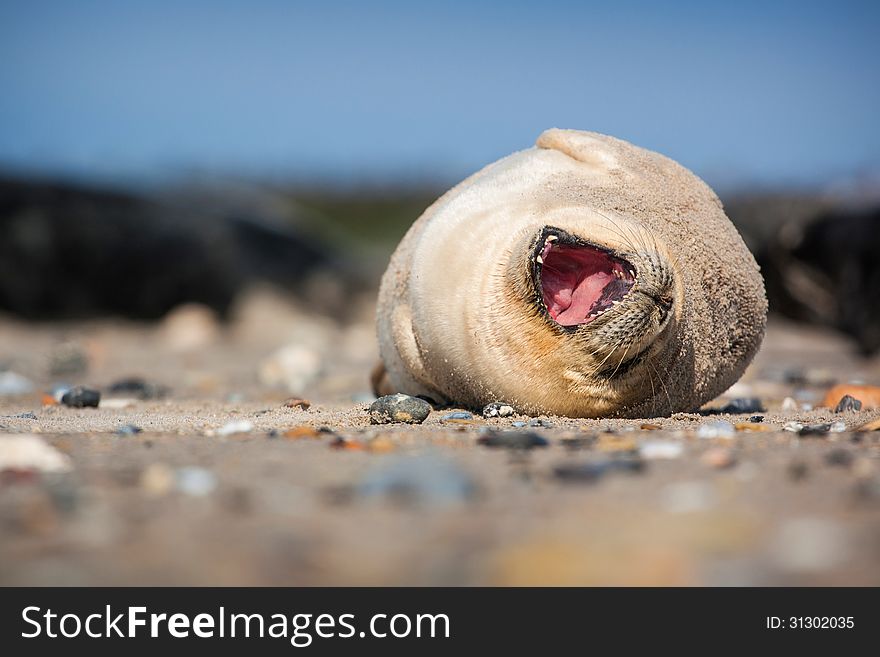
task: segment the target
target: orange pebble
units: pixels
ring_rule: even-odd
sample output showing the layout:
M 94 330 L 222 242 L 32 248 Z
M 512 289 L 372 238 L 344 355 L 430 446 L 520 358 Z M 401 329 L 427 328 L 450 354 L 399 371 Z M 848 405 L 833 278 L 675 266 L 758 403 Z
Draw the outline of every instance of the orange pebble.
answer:
M 845 395 L 849 395 L 854 398 L 862 402 L 862 406 L 861 410 L 867 410 L 880 408 L 880 386 L 845 384 L 840 384 L 831 388 L 826 394 L 821 405 L 834 409 Z
M 299 426 L 289 429 L 281 434 L 286 438 L 292 439 L 309 438 L 319 438 L 321 433 L 311 426 L 302 425 L 304 426 Z

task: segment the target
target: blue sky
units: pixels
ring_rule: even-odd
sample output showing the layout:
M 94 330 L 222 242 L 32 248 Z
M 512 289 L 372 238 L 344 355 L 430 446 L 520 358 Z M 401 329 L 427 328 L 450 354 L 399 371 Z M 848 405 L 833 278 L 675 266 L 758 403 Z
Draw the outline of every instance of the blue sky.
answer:
M 542 129 L 553 126 L 589 129 L 616 135 L 675 158 L 716 184 L 807 185 L 880 170 L 880 3 L 860 2 L 540 2 L 197 2 L 1 1 L 0 6 L 0 167 L 100 178 L 156 178 L 199 172 L 345 180 L 456 179 L 509 152 L 530 146 Z

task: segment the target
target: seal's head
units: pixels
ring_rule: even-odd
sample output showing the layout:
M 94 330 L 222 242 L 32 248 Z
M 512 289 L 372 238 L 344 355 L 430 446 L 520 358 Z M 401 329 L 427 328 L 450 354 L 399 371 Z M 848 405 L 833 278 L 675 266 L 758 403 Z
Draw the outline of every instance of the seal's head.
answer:
M 507 274 L 508 297 L 523 325 L 519 334 L 530 336 L 535 354 L 552 353 L 566 361 L 554 365 L 581 397 L 587 397 L 596 414 L 610 413 L 662 383 L 657 373 L 658 363 L 666 358 L 673 341 L 682 292 L 671 257 L 656 236 L 629 221 L 594 212 L 582 212 L 582 220 L 589 215 L 590 222 L 579 222 L 575 232 L 553 225 L 542 226 L 512 251 Z

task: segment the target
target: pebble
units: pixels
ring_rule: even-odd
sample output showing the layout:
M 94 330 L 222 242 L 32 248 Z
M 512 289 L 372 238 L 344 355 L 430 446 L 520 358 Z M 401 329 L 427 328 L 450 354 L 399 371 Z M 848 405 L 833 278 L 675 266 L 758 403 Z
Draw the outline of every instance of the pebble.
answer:
M 169 392 L 168 387 L 159 384 L 151 383 L 140 377 L 131 377 L 116 381 L 108 386 L 107 392 L 113 395 L 130 396 L 141 400 L 160 399 L 166 397 Z
M 193 496 L 204 496 L 208 495 L 214 491 L 217 485 L 216 477 L 210 471 L 200 467 L 184 467 L 177 470 L 175 480 L 177 489 L 185 494 Z
M 786 431 L 798 433 L 804 428 L 804 425 L 798 422 L 793 421 L 787 423 L 783 426 L 783 430 Z
M 56 403 L 60 403 L 62 398 L 64 394 L 68 392 L 73 386 L 65 383 L 55 383 L 50 389 L 48 395 Z
M 655 431 L 663 429 L 661 426 L 656 424 L 650 423 L 642 423 L 639 428 L 646 431 Z
M 25 412 L 7 416 L 0 416 L 1 417 L 7 419 L 37 420 L 37 416 L 32 412 Z
M 527 426 L 535 428 L 553 428 L 554 424 L 548 420 L 535 418 L 528 421 Z
M 9 396 L 29 394 L 34 391 L 34 385 L 30 380 L 12 371 L 4 371 L 0 373 L 0 396 Z
M 311 426 L 305 425 L 289 428 L 281 434 L 284 437 L 290 439 L 313 438 L 320 438 L 323 433 Z
M 125 409 L 136 405 L 139 400 L 132 398 L 117 398 L 105 399 L 107 398 L 100 400 L 100 408 L 105 409 Z
M 116 434 L 124 436 L 132 436 L 138 434 L 142 432 L 141 428 L 135 425 L 131 424 L 127 424 L 120 427 L 116 430 Z
M 832 372 L 826 369 L 817 368 L 813 368 L 805 370 L 797 368 L 787 369 L 783 374 L 783 380 L 787 383 L 793 385 L 808 385 L 818 387 L 823 387 L 835 384 L 835 378 Z
M 727 438 L 732 438 L 735 434 L 735 426 L 728 421 L 722 420 L 715 421 L 703 424 L 697 429 L 697 436 L 702 439 Z
M 660 500 L 664 510 L 670 513 L 689 513 L 707 510 L 715 504 L 715 495 L 713 490 L 707 483 L 699 481 L 684 481 L 667 486 L 661 491 Z
M 862 402 L 862 410 L 869 410 L 880 408 L 880 386 L 848 384 L 843 384 L 832 387 L 826 394 L 822 402 L 824 407 L 834 408 L 847 396 Z
M 0 470 L 54 472 L 65 472 L 73 469 L 69 458 L 39 436 L 28 434 L 19 434 L 0 437 Z
M 92 407 L 97 408 L 101 397 L 100 393 L 96 390 L 82 386 L 75 386 L 64 393 L 61 398 L 61 403 L 69 407 L 78 408 Z
M 511 424 L 512 427 L 518 428 L 522 428 L 527 426 L 527 423 L 524 421 L 513 421 Z
M 773 431 L 773 427 L 760 423 L 746 422 L 744 423 L 736 423 L 734 426 L 737 431 L 756 432 L 769 432 Z
M 797 432 L 799 436 L 806 437 L 819 437 L 827 435 L 831 431 L 832 425 L 830 424 L 812 424 L 808 425 L 803 425 Z
M 140 481 L 141 487 L 149 494 L 156 496 L 164 495 L 172 490 L 174 486 L 175 478 L 173 470 L 165 464 L 159 463 L 152 463 L 142 473 Z
M 724 469 L 735 465 L 736 459 L 733 450 L 721 447 L 717 447 L 708 450 L 702 455 L 701 460 L 704 464 L 717 469 Z
M 476 439 L 478 443 L 487 447 L 526 450 L 541 447 L 546 447 L 550 444 L 545 438 L 534 432 L 506 431 L 491 431 Z
M 188 303 L 179 306 L 170 311 L 162 320 L 159 329 L 163 341 L 169 349 L 179 352 L 189 352 L 204 348 L 219 339 L 221 332 L 220 324 L 216 313 L 210 308 L 204 305 L 196 303 Z
M 455 423 L 470 424 L 474 422 L 474 418 L 473 414 L 469 412 L 460 411 L 446 414 L 441 417 L 441 422 L 446 423 Z
M 794 460 L 787 467 L 787 473 L 790 479 L 794 481 L 801 481 L 809 474 L 809 466 L 805 462 L 798 460 Z
M 644 442 L 639 449 L 639 454 L 642 458 L 647 460 L 668 459 L 674 459 L 678 458 L 683 454 L 684 450 L 682 443 L 674 441 L 663 441 L 657 440 Z
M 370 419 L 372 424 L 398 423 L 421 424 L 428 416 L 432 409 L 429 403 L 419 398 L 399 393 L 381 397 L 371 404 L 369 408 Z
M 366 444 L 366 450 L 372 453 L 376 453 L 381 454 L 393 452 L 398 448 L 396 444 L 389 436 L 380 435 L 368 440 Z
M 781 405 L 781 410 L 784 412 L 792 412 L 798 410 L 798 405 L 796 401 L 791 397 L 786 397 L 783 401 Z
M 604 476 L 613 472 L 620 472 L 630 474 L 638 474 L 644 470 L 644 462 L 637 458 L 612 458 L 603 460 L 576 464 L 563 464 L 554 468 L 554 476 L 562 481 L 576 483 L 595 483 Z
M 307 400 L 303 399 L 294 397 L 286 400 L 283 404 L 283 407 L 290 408 L 298 408 L 304 410 L 308 410 L 312 404 Z
M 465 502 L 473 498 L 478 491 L 478 487 L 474 479 L 451 460 L 430 455 L 418 456 L 388 457 L 388 461 L 368 472 L 355 487 L 355 492 L 364 498 L 380 498 L 394 502 L 412 505 L 442 505 Z
M 835 413 L 839 413 L 851 411 L 859 411 L 862 407 L 862 402 L 859 400 L 847 394 L 842 397 L 835 408 Z
M 238 420 L 229 422 L 216 430 L 216 435 L 223 436 L 227 436 L 237 434 L 249 433 L 253 430 L 254 426 L 251 422 L 244 420 Z
M 764 415 L 753 415 L 748 418 L 748 422 L 753 423 L 760 423 L 764 421 L 765 417 Z
M 853 463 L 854 457 L 851 451 L 841 448 L 830 450 L 825 456 L 825 461 L 828 465 L 848 467 Z
M 482 411 L 482 415 L 486 418 L 501 417 L 507 417 L 512 415 L 516 412 L 512 406 L 499 402 L 494 402 L 485 406 Z
M 321 372 L 322 366 L 321 358 L 315 351 L 303 345 L 295 344 L 283 347 L 261 362 L 258 372 L 259 382 L 265 386 L 283 388 L 293 395 L 302 395 L 317 378 Z
M 363 451 L 365 447 L 364 443 L 344 436 L 337 436 L 328 444 L 332 449 L 350 451 Z
M 848 539 L 845 527 L 820 518 L 802 517 L 787 520 L 780 527 L 771 545 L 771 549 L 778 567 L 788 571 L 816 573 L 826 571 L 848 560 Z
M 638 444 L 633 438 L 611 434 L 607 434 L 598 436 L 595 447 L 599 451 L 612 453 L 617 452 L 634 452 L 638 450 Z
M 719 412 L 732 414 L 749 413 L 762 412 L 766 410 L 759 398 L 751 397 L 749 398 L 739 398 L 731 400 L 724 406 L 719 409 Z

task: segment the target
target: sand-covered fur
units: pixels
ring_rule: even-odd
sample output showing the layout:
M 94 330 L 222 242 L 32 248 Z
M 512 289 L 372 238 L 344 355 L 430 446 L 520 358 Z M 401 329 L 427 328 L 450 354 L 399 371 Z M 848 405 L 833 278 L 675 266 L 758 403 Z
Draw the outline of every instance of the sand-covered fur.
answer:
M 766 301 L 759 269 L 710 188 L 688 170 L 665 157 L 614 138 L 594 133 L 553 129 L 542 134 L 536 146 L 493 163 L 446 193 L 417 220 L 394 253 L 381 285 L 378 309 L 378 337 L 384 367 L 383 392 L 396 391 L 475 406 L 502 399 L 527 412 L 587 416 L 620 415 L 634 417 L 695 409 L 722 392 L 739 378 L 761 343 L 766 319 Z M 529 277 L 529 259 L 536 235 L 549 226 L 626 255 L 640 269 L 636 292 L 598 321 L 568 331 L 553 322 L 535 299 Z M 672 315 L 664 320 L 650 299 L 669 296 Z

